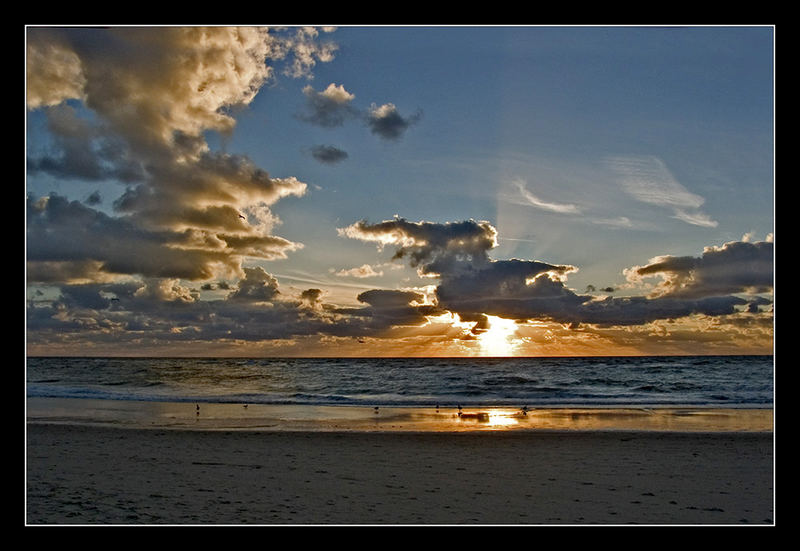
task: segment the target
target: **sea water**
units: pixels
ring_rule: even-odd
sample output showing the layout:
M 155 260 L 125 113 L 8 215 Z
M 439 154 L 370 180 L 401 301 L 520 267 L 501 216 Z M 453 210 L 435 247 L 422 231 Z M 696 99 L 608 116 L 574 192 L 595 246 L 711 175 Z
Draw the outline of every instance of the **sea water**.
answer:
M 115 358 L 32 357 L 26 358 L 26 396 L 35 397 L 175 402 L 275 404 L 411 407 L 439 405 L 446 406 L 611 407 L 681 406 L 756 409 L 773 407 L 774 356 L 654 356 L 650 357 L 488 358 Z

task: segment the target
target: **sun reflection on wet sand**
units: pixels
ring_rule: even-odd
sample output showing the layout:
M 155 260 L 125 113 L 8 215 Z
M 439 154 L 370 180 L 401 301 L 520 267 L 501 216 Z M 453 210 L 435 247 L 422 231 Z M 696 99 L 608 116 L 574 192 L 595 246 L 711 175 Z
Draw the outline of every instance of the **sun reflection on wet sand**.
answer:
M 431 432 L 441 431 L 584 430 L 640 430 L 708 432 L 721 431 L 750 431 L 771 432 L 773 428 L 773 409 L 660 408 L 577 408 L 441 407 L 370 407 L 288 405 L 146 402 L 100 400 L 36 398 L 27 400 L 27 418 L 29 422 L 98 424 L 145 428 L 164 428 L 216 430 L 365 431 L 408 431 Z

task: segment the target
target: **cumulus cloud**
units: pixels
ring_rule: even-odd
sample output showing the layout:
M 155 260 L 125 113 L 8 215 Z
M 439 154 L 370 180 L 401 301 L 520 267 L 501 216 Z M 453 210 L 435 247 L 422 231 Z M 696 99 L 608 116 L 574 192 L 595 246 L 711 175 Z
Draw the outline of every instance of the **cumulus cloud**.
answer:
M 269 301 L 279 294 L 277 279 L 268 273 L 261 267 L 244 268 L 245 278 L 240 281 L 237 289 L 228 295 L 228 300 Z
M 276 67 L 283 62 L 286 74 L 305 77 L 316 63 L 331 60 L 336 46 L 317 42 L 318 30 L 307 28 L 277 30 L 255 27 L 160 27 L 150 28 L 30 28 L 27 33 L 27 102 L 29 109 L 45 109 L 52 138 L 51 151 L 34 153 L 28 160 L 29 172 L 45 172 L 58 178 L 116 182 L 127 187 L 113 203 L 117 217 L 82 208 L 54 195 L 47 202 L 31 197 L 28 235 L 29 273 L 41 277 L 47 266 L 102 281 L 110 274 L 208 279 L 216 275 L 242 275 L 241 264 L 245 257 L 280 258 L 301 246 L 271 234 L 278 220 L 269 210 L 280 198 L 305 195 L 307 185 L 293 177 L 273 177 L 245 156 L 212 151 L 204 136 L 209 130 L 227 134 L 235 125 L 234 108 L 248 105 L 265 83 L 275 77 Z M 74 210 L 76 219 L 61 215 Z M 84 226 L 77 220 L 94 222 Z
M 332 61 L 338 48 L 338 44 L 328 41 L 318 41 L 319 31 L 316 27 L 303 27 L 298 29 L 294 35 L 284 39 L 278 46 L 287 52 L 294 52 L 290 63 L 282 70 L 285 75 L 295 78 L 311 78 L 311 71 L 318 61 L 323 62 L 328 62 Z M 326 33 L 334 32 L 335 27 L 326 26 L 319 29 Z
M 296 116 L 301 120 L 321 127 L 330 128 L 341 126 L 349 120 L 360 118 L 365 123 L 372 133 L 385 140 L 394 141 L 400 139 L 409 128 L 420 120 L 423 113 L 419 110 L 412 114 L 405 116 L 401 115 L 394 103 L 387 103 L 380 105 L 373 103 L 363 112 L 353 105 L 355 95 L 347 91 L 344 86 L 331 83 L 323 91 L 319 92 L 309 85 L 302 90 L 306 99 L 305 110 Z
M 141 163 L 131 156 L 121 140 L 110 133 L 89 123 L 86 119 L 79 116 L 73 106 L 62 103 L 45 110 L 49 129 L 54 141 L 55 155 L 30 155 L 27 162 L 28 171 L 33 174 L 42 172 L 58 178 L 94 181 L 110 179 L 125 183 L 139 182 L 145 178 L 145 170 Z
M 239 235 L 222 231 L 208 232 L 191 229 L 151 229 L 137 223 L 134 218 L 110 216 L 78 202 L 52 194 L 43 198 L 29 197 L 27 213 L 27 244 L 28 278 L 29 282 L 47 282 L 71 274 L 69 280 L 82 279 L 104 280 L 104 275 L 133 275 L 200 280 L 211 278 L 218 274 L 236 275 L 245 256 L 268 259 L 283 258 L 287 251 L 295 249 L 299 246 L 279 237 L 268 235 Z
M 402 116 L 393 103 L 387 103 L 379 106 L 373 103 L 366 114 L 366 121 L 372 133 L 385 140 L 399 140 L 408 128 L 419 121 L 422 115 L 420 110 L 408 116 Z
M 351 104 L 355 96 L 345 90 L 344 86 L 332 83 L 324 90 L 318 93 L 310 84 L 303 89 L 306 100 L 306 112 L 296 115 L 302 120 L 322 127 L 331 128 L 343 125 L 346 120 L 356 117 L 359 113 Z
M 489 223 L 470 221 L 440 224 L 427 222 L 411 222 L 398 218 L 373 224 L 362 221 L 340 230 L 343 236 L 395 246 L 395 259 L 407 258 L 411 266 L 417 267 L 420 275 L 439 278 L 440 282 L 435 291 L 436 307 L 458 314 L 462 320 L 480 323 L 488 315 L 519 320 L 547 320 L 575 326 L 584 323 L 604 326 L 621 325 L 639 325 L 661 319 L 674 319 L 696 314 L 715 316 L 735 314 L 760 299 L 740 296 L 735 293 L 763 292 L 771 289 L 772 257 L 768 244 L 731 243 L 715 248 L 707 248 L 700 259 L 664 257 L 645 267 L 636 267 L 627 272 L 638 277 L 667 274 L 666 291 L 651 297 L 595 297 L 588 294 L 580 295 L 566 286 L 567 277 L 576 267 L 529 260 L 493 260 L 487 254 L 496 244 L 496 231 Z
M 353 277 L 360 278 L 379 277 L 383 275 L 383 271 L 376 271 L 370 264 L 365 264 L 361 266 L 349 269 L 345 269 L 335 272 L 335 275 L 341 277 Z
M 311 148 L 311 154 L 314 159 L 325 164 L 335 164 L 346 160 L 349 156 L 347 152 L 331 145 L 318 145 Z
M 472 324 L 472 332 L 461 333 L 461 338 L 484 332 L 490 315 L 510 319 L 554 322 L 573 329 L 587 324 L 598 328 L 631 327 L 696 315 L 714 318 L 725 316 L 736 326 L 753 325 L 772 304 L 769 297 L 751 294 L 770 290 L 771 242 L 738 241 L 706 249 L 700 257 L 659 257 L 645 266 L 632 268 L 629 272 L 640 278 L 658 276 L 665 279 L 661 291 L 650 296 L 597 296 L 576 293 L 565 285 L 575 267 L 530 260 L 494 260 L 488 255 L 496 242 L 496 233 L 491 224 L 471 220 L 448 223 L 412 222 L 398 218 L 374 224 L 360 222 L 342 229 L 342 235 L 395 248 L 395 260 L 406 260 L 423 275 L 439 281 L 429 289 L 372 289 L 357 296 L 360 306 L 342 307 L 326 303 L 320 288 L 306 289 L 293 298 L 292 293 L 281 293 L 277 279 L 261 267 L 244 268 L 244 277 L 227 287 L 233 290 L 218 300 L 200 300 L 198 293 L 182 285 L 177 278 L 161 277 L 122 281 L 84 281 L 79 285 L 58 284 L 60 292 L 56 299 L 29 302 L 27 326 L 32 342 L 66 342 L 74 335 L 110 342 L 139 342 L 145 335 L 151 342 L 199 341 L 258 341 L 316 335 L 340 337 L 397 335 L 398 328 L 424 328 L 454 337 L 445 324 L 435 328 L 430 321 L 451 313 Z
M 690 224 L 705 227 L 715 227 L 719 224 L 700 210 L 705 201 L 703 197 L 691 192 L 676 180 L 663 161 L 655 157 L 648 156 L 640 157 L 617 157 L 607 159 L 607 163 L 618 176 L 620 185 L 626 192 L 639 201 L 648 204 L 671 209 L 675 218 Z
M 427 316 L 441 314 L 443 310 L 424 302 L 425 295 L 416 291 L 373 289 L 359 294 L 357 298 L 361 302 L 368 305 L 361 308 L 341 309 L 337 311 L 359 320 L 357 324 L 350 323 L 350 327 L 358 329 L 358 333 L 378 334 L 392 327 L 401 326 L 418 326 L 427 322 Z
M 771 241 L 755 242 L 739 241 L 726 243 L 718 247 L 706 247 L 700 257 L 688 257 L 663 256 L 652 259 L 648 265 L 631 267 L 625 272 L 629 281 L 639 281 L 648 277 L 658 277 L 662 280 L 656 287 L 654 295 L 659 296 L 689 298 L 743 293 L 752 294 L 771 292 L 773 288 L 774 270 L 774 247 Z

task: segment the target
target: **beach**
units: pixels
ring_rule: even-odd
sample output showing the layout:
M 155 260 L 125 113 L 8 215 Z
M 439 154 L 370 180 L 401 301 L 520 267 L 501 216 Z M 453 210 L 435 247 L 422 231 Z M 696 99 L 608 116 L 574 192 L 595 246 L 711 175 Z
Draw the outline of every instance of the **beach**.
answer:
M 403 425 L 395 419 L 386 424 L 365 420 L 364 412 L 343 416 L 331 425 L 311 430 L 307 422 L 260 426 L 217 421 L 193 428 L 167 414 L 157 426 L 149 415 L 127 423 L 87 423 L 40 415 L 30 409 L 26 438 L 26 523 L 30 525 L 513 525 L 769 525 L 774 523 L 773 440 L 772 430 L 720 428 L 708 411 L 703 416 L 711 430 L 638 429 L 627 414 L 628 423 L 617 429 L 530 428 L 529 424 L 515 430 L 491 430 L 487 423 L 469 423 L 450 412 L 440 412 L 446 429 Z M 182 404 L 186 419 L 196 416 L 195 405 Z M 370 413 L 379 419 L 388 412 Z

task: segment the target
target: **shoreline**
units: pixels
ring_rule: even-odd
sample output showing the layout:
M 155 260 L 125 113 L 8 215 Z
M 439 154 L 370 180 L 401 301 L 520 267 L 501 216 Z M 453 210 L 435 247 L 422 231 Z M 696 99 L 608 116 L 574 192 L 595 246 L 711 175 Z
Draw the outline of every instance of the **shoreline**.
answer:
M 213 403 L 157 402 L 33 397 L 26 400 L 26 424 L 91 425 L 157 429 L 334 432 L 340 431 L 371 432 L 437 432 L 604 431 L 727 432 L 773 432 L 774 413 L 772 408 L 656 407 L 551 407 L 523 409 L 496 406 L 486 407 L 467 406 L 460 410 L 454 407 L 387 407 Z

